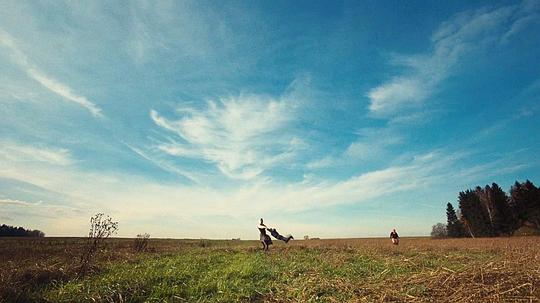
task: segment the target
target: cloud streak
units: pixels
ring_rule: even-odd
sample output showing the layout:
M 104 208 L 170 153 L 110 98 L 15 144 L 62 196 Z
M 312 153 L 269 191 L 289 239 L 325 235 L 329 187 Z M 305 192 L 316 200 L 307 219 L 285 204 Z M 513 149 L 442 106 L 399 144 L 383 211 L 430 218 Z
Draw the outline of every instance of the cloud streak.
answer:
M 140 149 L 141 148 L 134 147 L 128 144 L 125 144 L 128 148 L 141 157 L 146 160 L 150 162 L 160 168 L 164 170 L 180 176 L 185 178 L 197 184 L 201 184 L 201 176 L 199 176 L 195 173 L 179 168 L 170 163 L 165 160 L 156 157 Z
M 74 162 L 69 151 L 69 150 L 62 148 L 58 149 L 43 147 L 38 147 L 20 144 L 8 141 L 0 140 L 0 144 L 2 145 L 2 149 L 0 149 L 0 162 L 3 158 L 4 161 L 17 162 L 40 162 L 54 165 L 65 166 L 72 164 Z
M 20 200 L 8 199 L 0 199 L 0 204 L 7 205 L 26 206 L 30 206 L 30 207 L 34 206 L 38 206 L 42 204 L 42 201 L 39 201 L 34 203 Z
M 84 210 L 70 206 L 46 203 L 42 201 L 32 202 L 22 200 L 5 198 L 0 198 L 0 205 L 6 212 L 14 217 L 37 217 L 49 219 L 66 219 L 69 217 L 80 216 L 87 213 Z
M 61 97 L 85 108 L 95 117 L 102 117 L 102 109 L 85 97 L 74 93 L 70 87 L 51 77 L 32 64 L 24 52 L 22 52 L 11 35 L 1 29 L 0 30 L 0 45 L 7 47 L 10 51 L 15 62 L 25 71 L 27 75 L 49 91 Z

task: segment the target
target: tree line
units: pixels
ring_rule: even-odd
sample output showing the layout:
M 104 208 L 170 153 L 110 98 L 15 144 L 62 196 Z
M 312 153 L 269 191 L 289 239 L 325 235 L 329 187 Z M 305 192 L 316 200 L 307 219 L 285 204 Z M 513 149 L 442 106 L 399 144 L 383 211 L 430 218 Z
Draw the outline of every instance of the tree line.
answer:
M 42 231 L 38 230 L 24 229 L 26 228 L 21 227 L 9 226 L 4 224 L 0 226 L 0 237 L 44 237 L 45 235 Z
M 518 230 L 525 227 L 539 233 L 540 229 L 540 188 L 536 187 L 530 180 L 521 183 L 517 181 L 511 186 L 508 194 L 495 183 L 483 187 L 478 186 L 474 189 L 468 189 L 459 193 L 457 202 L 458 210 L 449 202 L 446 208 L 447 224 L 439 223 L 433 226 L 431 237 L 491 237 L 512 235 Z

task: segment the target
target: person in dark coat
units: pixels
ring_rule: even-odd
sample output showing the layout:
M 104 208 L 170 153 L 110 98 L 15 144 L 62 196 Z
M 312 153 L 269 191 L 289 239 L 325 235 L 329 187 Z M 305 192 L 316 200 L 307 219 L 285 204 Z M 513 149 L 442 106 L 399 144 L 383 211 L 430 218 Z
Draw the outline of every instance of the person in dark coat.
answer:
M 399 243 L 399 236 L 394 228 L 393 230 L 390 234 L 390 239 L 391 237 L 392 242 L 394 245 L 398 245 Z
M 271 239 L 269 235 L 266 234 L 266 230 L 267 228 L 265 224 L 264 225 L 263 220 L 261 217 L 259 226 L 258 227 L 260 234 L 260 240 L 263 245 L 263 250 L 267 251 L 269 247 L 269 245 L 272 245 L 273 244 Z
M 289 235 L 285 237 L 278 233 L 276 229 L 274 228 L 268 228 L 268 231 L 269 229 L 271 235 L 275 238 L 279 240 L 281 240 L 287 243 L 292 239 L 294 239 L 292 235 Z

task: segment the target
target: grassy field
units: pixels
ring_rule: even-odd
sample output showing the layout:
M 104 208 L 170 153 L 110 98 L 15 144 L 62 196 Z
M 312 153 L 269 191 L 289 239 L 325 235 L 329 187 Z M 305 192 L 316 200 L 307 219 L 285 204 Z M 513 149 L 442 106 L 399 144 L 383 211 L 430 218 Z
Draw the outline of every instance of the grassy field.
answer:
M 297 241 L 272 246 L 270 252 L 261 251 L 258 241 L 156 240 L 151 240 L 147 253 L 137 253 L 132 250 L 133 239 L 110 239 L 99 255 L 90 273 L 77 279 L 77 265 L 84 241 L 79 238 L 53 238 L 31 239 L 0 238 L 0 302 L 275 302 L 536 302 L 540 302 L 540 237 L 515 237 L 509 238 L 433 240 L 426 238 L 403 238 L 399 246 L 392 246 L 388 239 L 353 239 Z

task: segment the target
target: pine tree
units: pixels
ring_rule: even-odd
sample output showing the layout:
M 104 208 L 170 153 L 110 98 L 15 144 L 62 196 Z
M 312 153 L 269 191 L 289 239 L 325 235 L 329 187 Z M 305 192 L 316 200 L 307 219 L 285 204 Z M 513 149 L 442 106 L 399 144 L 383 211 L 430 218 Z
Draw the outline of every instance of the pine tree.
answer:
M 481 201 L 477 192 L 472 190 L 467 190 L 464 192 L 459 192 L 459 206 L 463 220 L 469 233 L 470 233 L 472 237 L 484 237 L 491 236 L 492 234 L 491 224 L 488 213 Z
M 465 234 L 464 227 L 462 223 L 458 218 L 454 208 L 452 204 L 451 203 L 447 203 L 447 207 L 446 211 L 447 217 L 447 233 L 448 237 L 463 237 Z
M 495 235 L 506 235 L 511 234 L 513 230 L 515 225 L 514 221 L 514 216 L 510 207 L 508 203 L 508 197 L 504 191 L 495 183 L 492 183 L 492 187 L 486 186 L 486 190 L 488 194 L 489 204 L 491 211 L 491 222 Z
M 540 191 L 533 183 L 528 180 L 523 183 L 515 182 L 514 186 L 511 187 L 510 194 L 510 203 L 512 208 L 516 215 L 518 222 L 518 228 L 525 224 L 532 224 L 538 229 L 540 229 Z
M 494 213 L 493 208 L 491 204 L 490 198 L 489 196 L 490 188 L 487 184 L 486 187 L 482 188 L 479 186 L 476 187 L 475 192 L 479 199 L 480 203 L 480 205 L 483 209 L 483 210 L 487 215 L 487 223 L 485 226 L 486 231 L 488 236 L 492 236 L 496 234 L 494 228 L 493 223 L 493 219 Z

